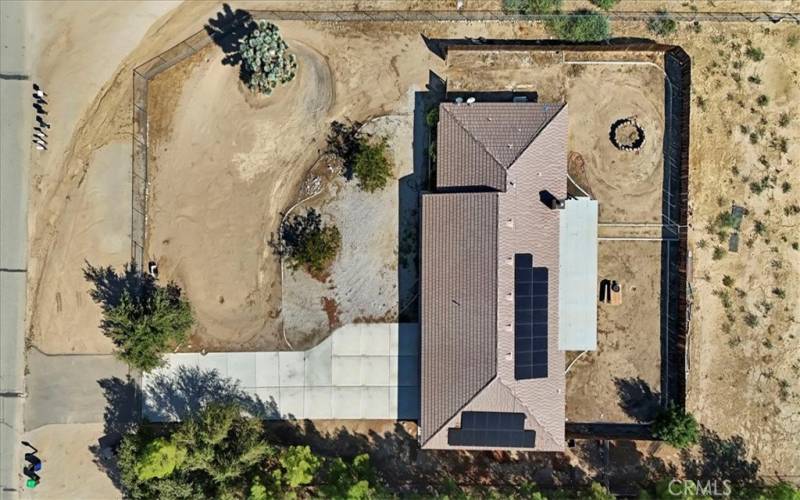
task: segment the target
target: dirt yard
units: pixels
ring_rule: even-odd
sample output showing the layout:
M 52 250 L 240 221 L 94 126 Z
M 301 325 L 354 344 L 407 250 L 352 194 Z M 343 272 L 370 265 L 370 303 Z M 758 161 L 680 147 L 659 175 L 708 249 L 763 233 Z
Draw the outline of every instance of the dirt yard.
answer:
M 693 60 L 690 247 L 693 251 L 693 311 L 689 352 L 688 406 L 701 423 L 727 440 L 742 436 L 747 458 L 758 460 L 761 474 L 800 475 L 800 456 L 796 454 L 799 411 L 800 265 L 798 216 L 800 119 L 791 103 L 798 102 L 800 61 L 796 45 L 796 24 L 702 23 L 698 28 L 686 24 L 664 41 L 682 46 Z M 218 2 L 104 4 L 32 4 L 39 27 L 32 44 L 35 77 L 50 93 L 50 152 L 31 161 L 28 317 L 29 341 L 47 352 L 109 352 L 112 345 L 98 332 L 99 308 L 86 298 L 87 285 L 80 271 L 85 258 L 97 265 L 120 265 L 128 259 L 130 196 L 124 180 L 129 168 L 133 68 L 197 31 L 219 8 Z M 424 87 L 430 69 L 454 83 L 464 78 L 428 52 L 419 34 L 429 37 L 546 38 L 542 26 L 531 23 L 362 23 L 338 24 L 286 22 L 279 24 L 290 44 L 300 43 L 322 55 L 333 79 L 332 103 L 324 120 L 345 117 L 362 120 L 407 109 L 407 91 L 415 85 Z M 260 298 L 269 299 L 271 279 L 257 271 L 270 268 L 261 251 L 268 233 L 267 220 L 291 204 L 292 192 L 279 192 L 276 200 L 257 199 L 253 210 L 237 212 L 251 222 L 244 223 L 232 218 L 205 223 L 210 231 L 229 221 L 252 236 L 241 241 L 234 259 L 257 273 L 241 279 L 242 289 L 197 290 L 199 305 L 206 314 L 243 312 L 242 331 L 210 332 L 215 321 L 210 315 L 205 335 L 210 344 L 229 334 L 246 347 L 278 345 L 273 323 L 274 296 L 257 311 L 247 305 L 244 289 L 257 290 Z M 253 190 L 269 175 L 284 186 L 295 186 L 305 173 L 298 160 L 290 170 L 267 174 L 264 165 L 233 160 L 243 143 L 267 155 L 269 138 L 257 128 L 249 135 L 220 141 L 219 172 L 207 190 L 210 206 L 217 190 L 241 187 L 241 196 L 254 198 Z M 727 253 L 713 222 L 733 201 L 746 207 L 738 253 Z M 225 117 L 220 101 L 243 107 L 238 86 L 191 101 L 198 118 L 215 110 Z M 195 284 L 214 286 L 218 263 L 208 264 L 217 255 L 199 240 L 183 242 L 206 255 L 193 277 L 174 275 Z M 212 58 L 206 70 L 210 81 L 196 82 L 196 90 L 213 83 L 223 84 L 235 70 Z M 612 23 L 616 36 L 651 37 L 643 23 Z M 731 3 L 691 1 L 674 9 L 725 10 Z M 197 137 L 208 139 L 217 123 L 196 121 Z M 775 10 L 797 10 L 797 1 L 776 1 Z M 263 323 L 264 343 L 245 340 Z M 534 77 L 560 79 L 560 72 L 542 68 Z M 631 170 L 631 181 L 647 178 L 648 166 Z M 763 61 L 747 54 L 748 44 L 764 51 Z M 241 8 L 278 7 L 279 3 L 247 3 Z M 227 124 L 233 129 L 253 118 L 243 115 Z M 164 255 L 177 271 L 182 255 Z M 757 9 L 763 2 L 735 2 L 744 9 Z M 636 1 L 622 0 L 620 10 L 636 9 Z M 538 84 L 521 79 L 508 81 L 522 88 Z M 199 177 L 209 181 L 209 167 L 197 168 Z M 506 81 L 499 68 L 496 80 L 486 80 L 486 85 Z M 317 142 L 305 144 L 314 152 L 323 137 L 315 135 Z M 476 9 L 498 2 L 468 2 Z M 541 101 L 562 96 L 541 92 Z M 291 139 L 287 148 L 305 154 Z M 196 149 L 213 149 L 208 143 L 196 142 Z M 665 2 L 648 1 L 647 8 L 657 8 Z M 189 86 L 179 86 L 174 93 L 189 92 Z M 300 129 L 291 137 L 311 137 Z M 173 169 L 187 168 L 181 157 Z M 163 191 L 156 203 L 169 203 Z M 287 103 L 294 89 L 286 88 Z
M 660 276 L 661 244 L 655 241 L 601 241 L 598 250 L 598 274 L 601 279 L 612 279 L 622 283 L 622 305 L 599 304 L 598 313 L 598 350 L 582 355 L 570 369 L 567 378 L 567 418 L 574 422 L 644 422 L 652 420 L 659 406 L 661 383 L 661 350 L 660 346 L 661 318 L 660 306 L 661 282 Z M 576 357 L 578 353 L 569 353 L 568 362 Z

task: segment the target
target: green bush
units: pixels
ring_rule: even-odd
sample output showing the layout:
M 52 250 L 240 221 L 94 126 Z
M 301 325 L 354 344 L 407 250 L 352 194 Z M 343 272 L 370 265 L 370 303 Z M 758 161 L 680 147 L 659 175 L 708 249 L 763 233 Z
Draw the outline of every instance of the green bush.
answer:
M 613 8 L 619 0 L 591 0 L 591 3 L 600 8 L 607 11 Z
M 278 28 L 273 24 L 263 19 L 257 21 L 251 25 L 251 31 L 240 40 L 239 50 L 247 79 L 249 88 L 269 96 L 277 85 L 287 83 L 295 77 L 297 65 L 295 56 L 287 51 L 288 47 L 280 35 Z
M 557 13 L 560 9 L 563 0 L 503 0 L 503 10 L 508 13 L 515 14 L 550 14 Z
M 285 258 L 293 270 L 305 267 L 310 273 L 323 273 L 335 258 L 341 246 L 341 235 L 337 227 L 323 225 L 321 215 L 312 208 L 304 215 L 296 215 L 282 224 L 279 242 L 271 242 L 278 254 Z
M 353 172 L 359 183 L 359 187 L 363 190 L 371 193 L 385 188 L 389 180 L 392 176 L 392 172 L 390 164 L 387 158 L 388 143 L 385 138 L 370 142 L 367 138 L 361 138 L 359 146 L 354 158 Z
M 668 12 L 662 11 L 656 14 L 656 16 L 651 18 L 647 23 L 648 29 L 655 34 L 661 36 L 667 36 L 674 33 L 677 29 L 677 22 L 669 16 Z
M 607 40 L 610 36 L 610 28 L 607 16 L 600 13 L 582 10 L 584 11 L 577 11 L 571 15 L 565 15 L 554 18 L 547 21 L 547 26 L 551 33 L 560 39 L 577 42 L 586 42 Z
M 116 346 L 115 354 L 122 360 L 143 371 L 151 370 L 163 364 L 162 355 L 186 340 L 189 331 L 193 323 L 193 319 L 190 305 L 181 295 L 181 290 L 173 281 L 161 287 L 150 274 L 141 273 L 134 265 L 126 265 L 122 274 L 117 274 L 110 266 L 105 268 L 91 266 L 87 262 L 84 272 L 84 277 L 95 285 L 89 294 L 103 309 L 102 331 Z
M 677 407 L 673 402 L 668 407 L 662 410 L 655 420 L 653 426 L 653 433 L 655 437 L 668 443 L 677 448 L 685 448 L 697 442 L 699 437 L 699 425 L 693 416 L 681 408 Z
M 425 117 L 427 126 L 432 130 L 436 128 L 438 124 L 439 120 L 439 106 L 434 106 L 427 112 Z

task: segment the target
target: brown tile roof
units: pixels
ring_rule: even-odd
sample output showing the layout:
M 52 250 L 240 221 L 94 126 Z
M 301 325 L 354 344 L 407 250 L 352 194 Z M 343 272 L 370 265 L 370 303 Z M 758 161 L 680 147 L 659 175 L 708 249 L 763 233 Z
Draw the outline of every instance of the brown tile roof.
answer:
M 502 184 L 494 172 L 473 167 L 485 159 L 472 151 L 462 155 L 452 141 L 439 149 L 437 186 L 453 188 L 481 185 L 499 190 L 495 193 L 467 193 L 429 194 L 422 197 L 421 276 L 422 389 L 420 435 L 423 448 L 454 448 L 447 443 L 447 428 L 459 425 L 461 410 L 525 412 L 527 429 L 536 431 L 535 450 L 556 451 L 564 448 L 564 353 L 558 350 L 558 268 L 559 212 L 539 203 L 539 191 L 546 190 L 558 198 L 566 197 L 566 166 L 567 110 L 564 104 L 480 103 L 471 106 L 448 104 L 441 107 L 439 137 L 442 141 L 442 125 L 459 126 L 473 139 L 487 141 L 481 146 L 502 170 Z M 551 269 L 548 296 L 548 378 L 521 380 L 514 379 L 513 288 L 513 257 L 515 253 L 533 253 L 535 265 Z M 500 131 L 510 129 L 508 143 L 528 141 L 520 151 L 502 151 Z M 530 123 L 523 126 L 496 125 L 500 119 L 520 120 L 526 115 Z M 474 308 L 458 308 L 452 298 L 468 296 Z M 462 167 L 447 171 L 458 163 L 449 162 L 451 155 L 461 155 Z M 441 184 L 456 178 L 463 180 L 464 186 Z M 442 179 L 442 161 L 448 166 Z M 484 118 L 490 130 L 482 130 Z M 511 165 L 503 165 L 514 153 Z M 454 134 L 450 129 L 444 137 Z
M 421 396 L 423 402 L 420 423 L 423 442 L 436 432 L 496 375 L 497 245 L 497 220 L 498 198 L 496 193 L 427 194 L 422 197 L 421 274 L 421 361 L 423 368 Z
M 486 187 L 505 192 L 506 184 L 506 171 L 544 127 L 561 108 L 561 104 L 517 103 L 482 103 L 470 105 L 466 104 L 442 103 L 440 107 L 440 117 L 437 132 L 437 188 L 472 187 Z

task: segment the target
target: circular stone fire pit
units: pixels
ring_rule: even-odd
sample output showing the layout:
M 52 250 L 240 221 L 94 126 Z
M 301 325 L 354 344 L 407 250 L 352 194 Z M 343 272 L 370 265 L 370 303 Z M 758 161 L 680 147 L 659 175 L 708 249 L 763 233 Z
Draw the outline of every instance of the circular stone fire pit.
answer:
M 624 151 L 639 151 L 645 142 L 645 134 L 643 129 L 636 121 L 633 117 L 616 120 L 611 126 L 609 137 L 612 144 L 617 148 Z

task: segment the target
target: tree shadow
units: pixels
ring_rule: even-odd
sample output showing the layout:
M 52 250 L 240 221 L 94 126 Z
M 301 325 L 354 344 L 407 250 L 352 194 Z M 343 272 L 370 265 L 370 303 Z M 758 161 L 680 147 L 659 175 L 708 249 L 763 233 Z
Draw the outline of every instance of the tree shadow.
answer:
M 491 451 L 422 450 L 413 431 L 413 424 L 394 422 L 369 421 L 370 428 L 363 431 L 352 430 L 336 421 L 316 421 L 304 420 L 296 422 L 280 421 L 268 422 L 266 428 L 271 441 L 284 445 L 308 445 L 319 455 L 349 459 L 361 453 L 369 454 L 371 463 L 385 488 L 395 495 L 420 495 L 424 496 L 451 495 L 473 488 L 490 488 L 499 492 L 514 493 L 523 485 L 532 481 L 544 489 L 570 485 L 584 485 L 591 481 L 591 475 L 579 467 L 574 466 L 565 455 L 548 453 Z
M 135 263 L 125 264 L 123 271 L 120 275 L 110 266 L 104 267 L 95 267 L 85 260 L 84 278 L 94 285 L 94 289 L 89 292 L 92 299 L 101 306 L 104 312 L 110 311 L 119 305 L 123 296 L 127 294 L 133 301 L 140 301 L 152 295 L 156 289 L 156 283 L 154 277 L 147 273 L 143 273 L 136 267 Z
M 614 382 L 618 393 L 620 407 L 624 410 L 626 414 L 640 423 L 644 423 L 652 421 L 657 415 L 661 407 L 660 403 L 661 399 L 660 393 L 652 391 L 648 383 L 643 380 L 639 377 L 634 378 L 615 378 Z
M 160 373 L 149 380 L 142 389 L 142 414 L 144 419 L 156 422 L 167 422 L 178 421 L 196 413 L 211 402 L 228 403 L 237 403 L 250 415 L 262 419 L 272 419 L 281 417 L 275 400 L 264 401 L 242 389 L 238 380 L 222 377 L 217 370 L 204 370 L 197 367 L 180 366 L 171 374 Z
M 120 472 L 116 463 L 115 452 L 122 438 L 126 434 L 135 430 L 138 422 L 138 386 L 134 379 L 129 376 L 124 380 L 117 377 L 102 379 L 97 382 L 102 389 L 107 402 L 104 413 L 104 435 L 98 439 L 97 444 L 90 446 L 89 449 L 93 455 L 93 461 L 100 470 L 106 473 L 116 488 L 121 489 Z
M 232 10 L 229 4 L 224 3 L 222 7 L 222 11 L 217 13 L 215 18 L 208 19 L 208 23 L 204 26 L 206 31 L 215 43 L 222 49 L 225 54 L 221 64 L 234 66 L 241 63 L 241 57 L 239 51 L 241 38 L 249 34 L 253 31 L 254 27 L 252 15 L 247 11 L 240 9 Z
M 707 480 L 731 480 L 734 484 L 743 485 L 751 485 L 759 483 L 758 473 L 760 466 L 760 461 L 748 459 L 746 446 L 742 437 L 737 435 L 724 439 L 709 429 L 703 428 L 699 442 L 699 450 L 692 451 L 684 451 L 681 456 L 685 476 L 692 478 L 701 478 Z

